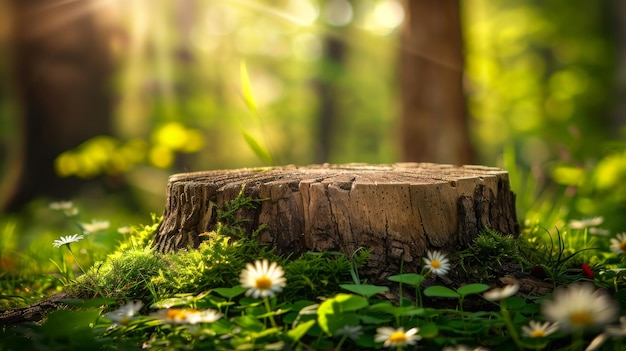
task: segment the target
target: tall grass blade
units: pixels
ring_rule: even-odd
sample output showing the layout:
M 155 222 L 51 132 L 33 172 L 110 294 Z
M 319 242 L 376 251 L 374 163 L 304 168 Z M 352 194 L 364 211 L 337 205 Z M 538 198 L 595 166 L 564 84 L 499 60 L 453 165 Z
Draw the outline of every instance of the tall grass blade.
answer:
M 258 118 L 258 112 L 256 104 L 253 96 L 251 83 L 249 77 L 247 69 L 245 62 L 241 61 L 240 66 L 241 86 L 243 99 L 254 116 Z
M 248 145 L 253 151 L 258 158 L 267 165 L 274 165 L 273 159 L 268 149 L 262 146 L 253 135 L 244 130 L 242 130 L 243 137 Z

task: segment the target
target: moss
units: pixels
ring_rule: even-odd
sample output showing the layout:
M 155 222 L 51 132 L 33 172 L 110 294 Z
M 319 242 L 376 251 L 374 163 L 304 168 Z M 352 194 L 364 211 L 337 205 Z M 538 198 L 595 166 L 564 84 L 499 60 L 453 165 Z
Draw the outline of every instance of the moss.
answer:
M 88 295 L 100 295 L 106 297 L 118 297 L 123 300 L 128 297 L 133 298 L 145 298 L 149 296 L 149 291 L 147 287 L 150 281 L 158 272 L 166 267 L 166 262 L 148 248 L 136 249 L 131 248 L 124 250 L 120 250 L 108 256 L 104 262 L 98 262 L 84 275 L 78 278 L 75 284 L 67 288 L 78 296 Z
M 486 281 L 499 276 L 503 269 L 503 266 L 514 264 L 514 265 L 523 266 L 525 262 L 521 254 L 520 249 L 521 241 L 512 235 L 503 234 L 488 228 L 485 228 L 478 237 L 475 238 L 471 245 L 459 253 L 459 263 L 465 272 L 475 277 L 480 281 Z
M 246 263 L 259 259 L 266 258 L 273 261 L 280 261 L 280 258 L 264 245 L 245 238 L 237 239 L 215 232 L 205 234 L 211 238 L 201 243 L 198 249 L 178 252 L 164 255 L 162 259 L 168 263 L 168 268 L 159 271 L 158 275 L 153 278 L 152 282 L 160 296 L 181 292 L 196 293 L 216 287 L 230 287 L 238 284 L 239 272 L 245 267 Z

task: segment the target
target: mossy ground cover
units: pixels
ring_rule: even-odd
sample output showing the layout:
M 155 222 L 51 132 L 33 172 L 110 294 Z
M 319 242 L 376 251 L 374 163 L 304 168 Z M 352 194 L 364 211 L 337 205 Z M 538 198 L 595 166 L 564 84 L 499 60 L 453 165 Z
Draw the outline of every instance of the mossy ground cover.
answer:
M 368 250 L 364 248 L 353 253 L 312 252 L 297 256 L 278 256 L 270 248 L 254 240 L 255 233 L 244 233 L 232 215 L 238 206 L 256 206 L 254 202 L 240 197 L 220 211 L 220 225 L 215 231 L 202 234 L 203 241 L 198 248 L 163 254 L 151 250 L 151 238 L 160 221 L 154 216 L 152 224 L 133 226 L 110 253 L 84 267 L 78 262 L 81 258 L 80 240 L 60 244 L 57 250 L 67 253 L 53 265 L 60 271 L 55 276 L 35 277 L 2 275 L 3 299 L 4 307 L 23 307 L 61 291 L 65 297 L 40 319 L 3 325 L 0 335 L 0 350 L 42 349 L 47 350 L 127 350 L 144 349 L 167 350 L 358 350 L 388 348 L 430 350 L 454 349 L 525 350 L 581 350 L 595 344 L 599 349 L 623 350 L 626 320 L 618 318 L 626 315 L 626 275 L 622 269 L 626 236 L 591 236 L 588 226 L 549 230 L 538 225 L 529 227 L 518 237 L 485 229 L 469 246 L 452 253 L 425 258 L 422 270 L 415 272 L 399 272 L 383 282 L 376 282 L 360 275 L 358 270 L 367 263 Z M 242 284 L 241 275 L 251 264 L 261 260 L 274 263 L 286 281 L 278 292 L 256 298 Z M 548 292 L 532 291 L 535 285 L 544 287 L 548 284 Z M 520 279 L 512 282 L 502 280 L 504 276 Z M 30 293 L 19 290 L 17 286 L 28 287 Z M 567 309 L 579 305 L 579 310 Z

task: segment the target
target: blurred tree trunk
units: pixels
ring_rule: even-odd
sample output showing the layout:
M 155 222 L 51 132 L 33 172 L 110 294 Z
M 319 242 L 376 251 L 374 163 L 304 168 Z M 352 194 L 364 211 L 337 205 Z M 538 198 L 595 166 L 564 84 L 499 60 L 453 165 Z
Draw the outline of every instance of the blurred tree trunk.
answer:
M 622 0 L 614 0 L 612 3 L 612 10 L 615 34 L 615 45 L 617 53 L 616 89 L 615 110 L 612 117 L 612 131 L 622 134 L 616 136 L 623 136 L 623 129 L 626 124 L 626 2 Z
M 12 65 L 12 79 L 21 110 L 22 149 L 21 164 L 12 165 L 21 169 L 17 183 L 12 186 L 13 193 L 0 196 L 0 210 L 16 210 L 29 201 L 40 196 L 60 197 L 65 198 L 72 196 L 79 190 L 80 183 L 75 179 L 59 179 L 55 173 L 53 161 L 62 152 L 77 146 L 92 136 L 111 133 L 111 105 L 109 89 L 109 80 L 112 69 L 105 36 L 96 19 L 99 7 L 89 0 L 66 1 L 62 0 L 10 0 L 13 22 L 11 43 Z
M 455 164 L 472 164 L 473 155 L 468 128 L 468 120 L 463 85 L 463 73 L 464 63 L 462 51 L 463 44 L 458 0 L 407 0 L 404 5 L 407 16 L 401 36 L 400 75 L 402 103 L 401 129 L 403 160 L 408 161 L 450 163 Z
M 315 159 L 317 163 L 327 163 L 333 140 L 334 121 L 339 117 L 337 104 L 340 99 L 341 94 L 337 87 L 342 72 L 347 49 L 344 40 L 331 34 L 325 37 L 324 42 L 324 52 L 322 64 L 323 66 L 315 85 L 320 103 L 318 118 L 318 126 L 317 145 Z

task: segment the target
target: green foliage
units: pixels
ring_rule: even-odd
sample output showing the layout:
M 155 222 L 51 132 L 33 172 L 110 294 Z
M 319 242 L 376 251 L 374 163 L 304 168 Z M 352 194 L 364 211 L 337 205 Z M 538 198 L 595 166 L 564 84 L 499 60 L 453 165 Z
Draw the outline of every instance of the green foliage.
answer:
M 245 63 L 241 61 L 240 68 L 241 83 L 242 95 L 244 100 L 254 118 L 254 122 L 259 124 L 259 128 L 264 135 L 266 134 L 262 129 L 261 118 L 257 108 L 257 105 L 252 92 L 252 86 Z M 252 129 L 250 125 L 244 126 L 242 122 L 241 130 L 243 137 L 247 144 L 257 157 L 267 166 L 276 165 L 267 144 L 265 145 L 257 140 L 257 138 L 248 130 Z
M 605 218 L 605 228 L 618 233 L 626 224 L 626 219 L 621 215 L 626 207 L 626 185 L 623 180 L 626 173 L 626 145 L 622 142 L 608 144 L 599 154 L 583 162 L 570 160 L 560 161 L 552 167 L 551 176 L 554 182 L 568 189 L 568 196 L 563 199 L 563 205 L 568 212 L 570 219 L 594 217 L 599 216 Z
M 511 235 L 503 234 L 488 228 L 485 228 L 466 249 L 462 250 L 459 254 L 459 263 L 465 271 L 475 277 L 480 281 L 492 278 L 501 270 L 501 266 L 505 263 L 522 263 L 522 259 L 519 249 L 521 242 Z
M 167 267 L 159 271 L 151 280 L 159 296 L 165 296 L 172 293 L 183 292 L 195 293 L 217 287 L 232 286 L 238 284 L 238 274 L 244 268 L 246 264 L 260 258 L 267 258 L 271 260 L 278 260 L 277 256 L 270 251 L 267 247 L 249 239 L 234 240 L 230 237 L 211 232 L 209 240 L 203 241 L 198 249 L 167 254 L 162 257 L 163 261 L 167 262 Z
M 141 249 L 129 249 L 113 253 L 103 262 L 97 263 L 84 275 L 78 278 L 76 283 L 69 289 L 81 297 L 87 294 L 92 295 L 95 291 L 108 297 L 113 296 L 118 296 L 122 299 L 135 298 L 142 299 L 146 299 L 150 296 L 148 288 L 151 278 L 157 275 L 160 270 L 167 268 L 167 262 L 161 259 L 149 248 Z
M 472 84 L 469 94 L 470 109 L 475 117 L 474 134 L 481 145 L 477 151 L 488 161 L 498 157 L 503 145 L 508 144 L 516 149 L 524 168 L 541 168 L 564 157 L 579 162 L 596 157 L 607 137 L 609 117 L 611 113 L 612 77 L 616 62 L 602 58 L 612 57 L 615 49 L 608 31 L 612 21 L 609 4 L 602 2 L 572 1 L 566 5 L 556 2 L 494 1 L 480 0 L 466 3 L 464 7 L 464 30 L 466 42 L 467 75 Z M 575 28 L 567 23 L 579 23 Z
M 289 278 L 289 288 L 283 294 L 289 298 L 315 299 L 321 296 L 335 292 L 339 289 L 340 284 L 350 282 L 352 277 L 351 272 L 361 267 L 366 263 L 370 251 L 364 250 L 359 250 L 356 254 L 351 257 L 337 252 L 313 253 L 313 252 L 306 253 L 297 258 L 290 258 L 285 267 L 286 274 Z
M 590 333 L 570 336 L 563 332 L 551 334 L 538 341 L 519 334 L 520 328 L 541 317 L 541 301 L 552 297 L 504 297 L 499 303 L 501 310 L 464 310 L 464 300 L 471 295 L 478 298 L 492 287 L 478 282 L 470 282 L 455 289 L 436 284 L 423 289 L 421 285 L 432 272 L 404 273 L 388 277 L 391 284 L 375 285 L 360 281 L 358 271 L 367 261 L 369 250 L 360 249 L 349 255 L 335 252 L 307 253 L 298 257 L 282 257 L 244 233 L 229 227 L 247 224 L 237 219 L 238 210 L 252 210 L 257 203 L 244 197 L 243 188 L 238 197 L 217 211 L 222 224 L 215 232 L 205 233 L 199 249 L 159 254 L 150 249 L 150 238 L 158 226 L 158 218 L 150 225 L 132 228 L 117 250 L 65 289 L 80 297 L 64 301 L 73 308 L 53 312 L 40 324 L 22 324 L 0 330 L 0 350 L 39 349 L 60 350 L 69 349 L 135 349 L 141 346 L 158 349 L 223 350 L 301 349 L 372 350 L 384 347 L 373 339 L 380 327 L 417 329 L 420 350 L 435 351 L 458 344 L 480 345 L 494 350 L 531 349 L 560 350 L 561 344 L 587 345 L 596 334 Z M 524 232 L 519 239 L 487 229 L 459 256 L 461 267 L 477 267 L 494 275 L 499 265 L 520 261 L 530 235 Z M 263 258 L 278 263 L 284 270 L 287 284 L 279 294 L 268 298 L 256 299 L 243 294 L 248 290 L 239 285 L 239 276 L 246 264 Z M 560 235 L 551 243 L 543 243 L 547 255 L 542 262 L 564 268 L 581 249 L 568 252 L 566 236 Z M 598 267 L 600 274 L 593 280 L 597 285 L 610 288 L 618 300 L 626 289 L 623 271 Z M 120 321 L 114 322 L 107 313 L 119 302 L 142 300 L 147 306 Z M 415 287 L 418 296 L 414 302 L 402 298 L 397 305 L 382 296 L 395 284 Z M 191 324 L 177 321 L 170 317 L 213 310 L 218 319 Z M 423 305 L 421 294 L 432 298 L 458 300 L 457 308 L 452 309 Z M 605 340 L 606 348 L 617 347 L 622 340 Z M 574 275 L 567 283 L 584 279 L 580 275 Z M 472 279 L 481 280 L 481 275 L 471 273 Z M 490 306 L 495 302 L 483 301 Z

